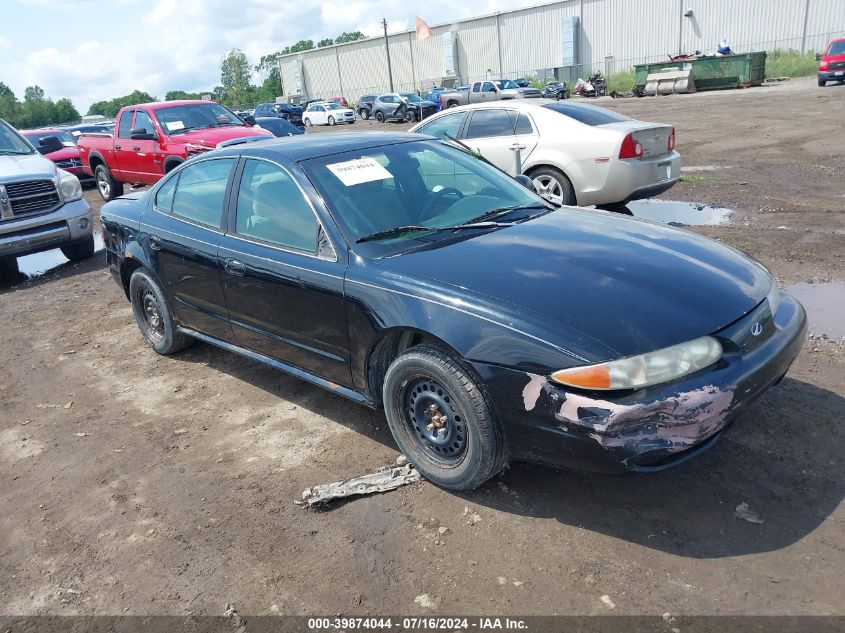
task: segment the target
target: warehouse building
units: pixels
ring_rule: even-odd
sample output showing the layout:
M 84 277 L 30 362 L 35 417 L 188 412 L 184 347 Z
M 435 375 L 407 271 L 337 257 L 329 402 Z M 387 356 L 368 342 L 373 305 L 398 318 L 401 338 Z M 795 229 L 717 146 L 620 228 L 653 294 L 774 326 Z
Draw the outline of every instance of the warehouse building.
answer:
M 433 85 L 459 85 L 489 78 L 535 77 L 542 80 L 554 77 L 569 80 L 600 70 L 607 75 L 638 64 L 669 59 L 667 55 L 698 50 L 710 54 L 725 37 L 735 52 L 786 49 L 821 51 L 833 37 L 845 35 L 845 0 L 562 0 L 555 2 L 432 26 L 432 36 L 418 42 L 414 31 L 391 34 L 386 38 L 373 38 L 291 54 L 280 59 L 280 68 L 286 99 L 324 98 L 343 95 L 352 101 L 365 94 L 398 91 L 425 91 Z

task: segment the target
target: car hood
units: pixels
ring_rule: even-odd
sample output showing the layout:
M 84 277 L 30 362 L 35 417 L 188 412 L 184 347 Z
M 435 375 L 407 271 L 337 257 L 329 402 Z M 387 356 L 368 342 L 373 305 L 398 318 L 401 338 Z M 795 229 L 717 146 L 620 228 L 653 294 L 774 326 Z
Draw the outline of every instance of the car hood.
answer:
M 29 179 L 53 179 L 56 174 L 54 163 L 37 152 L 29 155 L 4 155 L 0 156 L 0 183 L 20 180 L 24 178 Z
M 246 126 L 229 126 L 225 127 L 198 129 L 179 134 L 179 133 L 169 135 L 173 140 L 184 143 L 190 143 L 213 148 L 220 142 L 234 139 L 255 136 L 274 136 L 270 132 L 262 128 Z
M 546 328 L 550 322 L 558 323 L 557 332 L 580 333 L 578 349 L 591 358 L 600 359 L 644 353 L 714 333 L 751 311 L 767 296 L 772 280 L 765 267 L 730 247 L 686 231 L 605 212 L 569 209 L 562 209 L 513 226 L 473 236 L 454 243 L 379 260 L 382 264 L 407 279 L 426 278 L 439 284 L 447 294 L 465 301 L 475 294 L 480 301 L 506 302 L 526 322 Z M 566 347 L 571 341 L 552 341 Z
M 74 146 L 75 147 L 63 147 L 63 149 L 44 155 L 52 161 L 66 160 L 80 157 L 78 148 Z

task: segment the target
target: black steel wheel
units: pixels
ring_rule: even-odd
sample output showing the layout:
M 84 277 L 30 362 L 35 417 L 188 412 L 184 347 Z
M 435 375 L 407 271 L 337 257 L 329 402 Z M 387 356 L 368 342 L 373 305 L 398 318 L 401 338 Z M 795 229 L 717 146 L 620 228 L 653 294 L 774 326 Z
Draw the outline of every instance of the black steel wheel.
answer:
M 383 400 L 390 429 L 400 449 L 425 478 L 442 487 L 455 490 L 469 490 L 475 488 L 504 468 L 506 457 L 503 437 L 478 379 L 471 371 L 444 349 L 433 345 L 421 345 L 408 350 L 395 359 L 388 369 L 383 388 Z
M 165 297 L 158 284 L 150 274 L 143 269 L 138 269 L 131 275 L 129 287 L 129 295 L 134 315 L 138 326 L 142 334 L 155 351 L 164 355 L 170 354 L 182 350 L 190 344 L 191 339 L 178 331 Z

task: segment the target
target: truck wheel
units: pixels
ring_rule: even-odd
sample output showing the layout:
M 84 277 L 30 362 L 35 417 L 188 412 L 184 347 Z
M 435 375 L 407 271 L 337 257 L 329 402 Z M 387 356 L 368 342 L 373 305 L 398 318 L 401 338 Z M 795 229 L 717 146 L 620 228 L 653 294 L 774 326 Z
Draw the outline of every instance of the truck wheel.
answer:
M 385 118 L 383 113 L 381 111 L 377 111 L 375 115 L 376 120 L 380 123 L 383 123 Z
M 566 205 L 576 205 L 577 201 L 572 184 L 565 174 L 554 168 L 550 167 L 541 167 L 531 172 L 529 176 L 533 181 L 537 193 L 546 200 L 557 206 Z
M 827 82 L 824 80 L 820 78 L 818 78 L 818 86 L 821 87 L 825 87 Z
M 458 107 L 459 103 L 456 101 L 449 101 L 447 105 L 447 108 L 453 108 Z
M 65 257 L 72 261 L 80 261 L 90 257 L 95 253 L 95 245 L 93 235 L 84 241 L 71 244 L 61 247 L 61 251 Z
M 388 368 L 383 389 L 386 416 L 393 436 L 402 452 L 425 478 L 439 486 L 454 490 L 472 490 L 503 469 L 506 463 L 504 439 L 483 393 L 473 376 L 445 350 L 431 345 L 419 345 L 403 353 Z
M 131 276 L 129 286 L 129 295 L 134 317 L 143 336 L 156 352 L 163 355 L 167 355 L 180 351 L 188 346 L 193 341 L 190 337 L 178 331 L 164 294 L 157 283 L 145 269 L 138 269 Z
M 96 167 L 95 172 L 95 178 L 98 190 L 103 200 L 110 201 L 123 194 L 124 190 L 123 184 L 116 181 L 112 176 L 110 171 L 106 165 L 101 164 Z

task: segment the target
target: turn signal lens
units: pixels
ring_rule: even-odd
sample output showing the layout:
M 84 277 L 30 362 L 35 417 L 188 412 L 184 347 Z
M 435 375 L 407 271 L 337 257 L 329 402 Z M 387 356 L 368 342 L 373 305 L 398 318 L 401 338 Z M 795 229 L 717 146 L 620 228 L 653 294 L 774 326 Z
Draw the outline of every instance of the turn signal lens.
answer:
M 554 381 L 569 386 L 591 390 L 615 390 L 640 388 L 674 380 L 704 368 L 714 363 L 721 357 L 722 351 L 720 343 L 713 337 L 707 336 L 638 356 L 592 365 L 569 368 L 555 372 L 551 376 Z

